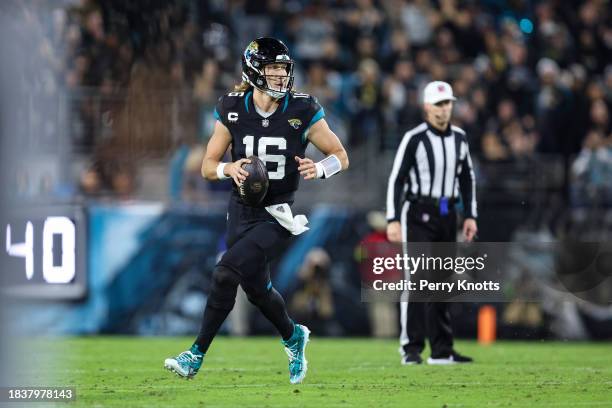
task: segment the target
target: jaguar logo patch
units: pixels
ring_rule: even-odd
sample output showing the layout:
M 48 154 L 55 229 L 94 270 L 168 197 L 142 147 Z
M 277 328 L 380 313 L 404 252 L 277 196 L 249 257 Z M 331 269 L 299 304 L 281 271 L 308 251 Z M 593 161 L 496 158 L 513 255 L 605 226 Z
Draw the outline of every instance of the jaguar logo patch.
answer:
M 288 122 L 290 125 L 292 127 L 297 130 L 302 124 L 302 123 L 300 119 L 289 119 Z

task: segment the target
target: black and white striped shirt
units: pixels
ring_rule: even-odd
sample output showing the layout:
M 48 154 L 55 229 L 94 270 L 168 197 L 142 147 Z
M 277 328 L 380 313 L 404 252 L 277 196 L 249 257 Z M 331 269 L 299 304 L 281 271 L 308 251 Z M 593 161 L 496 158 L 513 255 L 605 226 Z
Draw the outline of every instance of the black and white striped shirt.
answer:
M 389 222 L 400 220 L 402 203 L 408 196 L 412 197 L 439 198 L 443 197 L 452 198 L 458 198 L 461 193 L 464 207 L 464 214 L 466 218 L 477 218 L 477 212 L 475 178 L 469 151 L 469 147 L 465 133 L 460 127 L 450 126 L 446 132 L 440 132 L 425 121 L 405 134 L 398 148 L 389 180 L 387 192 L 387 218 Z

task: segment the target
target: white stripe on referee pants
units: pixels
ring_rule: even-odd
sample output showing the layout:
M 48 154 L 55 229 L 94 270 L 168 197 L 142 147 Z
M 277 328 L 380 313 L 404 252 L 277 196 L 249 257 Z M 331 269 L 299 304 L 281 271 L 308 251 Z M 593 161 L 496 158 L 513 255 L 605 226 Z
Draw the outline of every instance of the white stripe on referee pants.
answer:
M 400 345 L 403 346 L 409 344 L 410 340 L 408 336 L 407 327 L 409 292 L 410 291 L 404 290 L 401 296 L 400 307 L 400 322 L 401 326 L 400 339 Z M 410 201 L 405 201 L 402 207 L 401 217 L 400 221 L 402 236 L 402 246 L 403 254 L 407 255 L 408 251 L 407 244 L 407 218 L 410 205 Z M 404 271 L 404 278 L 408 281 L 410 281 L 410 271 L 406 269 Z M 401 347 L 399 351 L 403 353 L 403 349 Z

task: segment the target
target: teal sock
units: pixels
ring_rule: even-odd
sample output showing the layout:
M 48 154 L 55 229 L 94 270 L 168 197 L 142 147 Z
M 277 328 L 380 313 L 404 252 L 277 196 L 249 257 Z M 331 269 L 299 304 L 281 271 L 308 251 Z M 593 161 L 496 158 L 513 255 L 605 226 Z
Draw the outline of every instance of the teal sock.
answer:
M 190 349 L 190 351 L 194 354 L 200 355 L 204 356 L 204 352 L 203 354 L 199 349 L 199 346 L 197 344 L 193 344 Z
M 287 341 L 286 339 L 286 343 L 290 343 L 294 342 L 299 338 L 300 332 L 297 327 L 297 324 L 293 323 L 293 328 L 294 326 L 293 332 L 291 336 Z

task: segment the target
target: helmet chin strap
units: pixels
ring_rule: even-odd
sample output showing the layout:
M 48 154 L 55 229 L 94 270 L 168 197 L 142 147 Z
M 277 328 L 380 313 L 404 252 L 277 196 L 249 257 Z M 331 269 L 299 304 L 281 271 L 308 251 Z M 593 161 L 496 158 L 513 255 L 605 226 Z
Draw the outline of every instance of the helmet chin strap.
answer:
M 271 97 L 278 100 L 279 99 L 283 98 L 286 94 L 287 92 L 286 90 L 283 94 L 279 91 L 274 91 L 267 89 L 263 91 Z
M 274 99 L 280 99 L 284 97 L 287 94 L 288 90 L 284 92 L 279 91 L 275 91 L 267 87 L 261 87 L 257 86 L 254 84 L 249 80 L 249 84 L 255 88 L 266 94 Z

